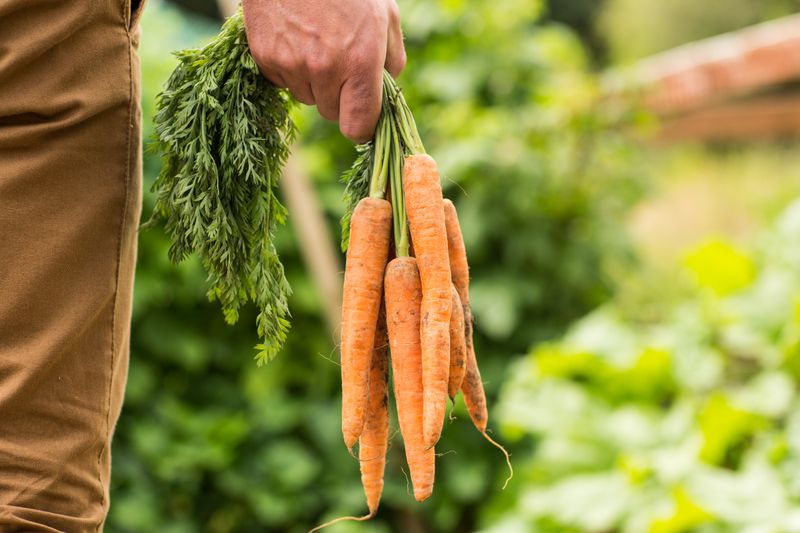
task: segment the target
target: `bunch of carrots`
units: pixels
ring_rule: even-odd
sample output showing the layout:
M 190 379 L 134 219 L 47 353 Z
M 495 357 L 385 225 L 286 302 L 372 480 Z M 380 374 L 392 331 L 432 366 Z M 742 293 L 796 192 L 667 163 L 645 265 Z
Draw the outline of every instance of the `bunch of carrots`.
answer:
M 507 452 L 487 434 L 488 415 L 485 394 L 473 346 L 472 317 L 469 296 L 469 270 L 465 247 L 454 204 L 443 198 L 436 161 L 425 152 L 411 112 L 391 76 L 384 77 L 383 109 L 372 148 L 372 171 L 367 192 L 356 204 L 350 219 L 343 294 L 341 344 L 342 394 L 342 432 L 348 451 L 358 443 L 361 476 L 369 511 L 366 516 L 338 518 L 315 529 L 343 520 L 364 520 L 375 516 L 382 491 L 389 435 L 388 382 L 390 357 L 397 412 L 415 498 L 421 503 L 433 493 L 435 467 L 435 447 L 442 432 L 448 397 L 453 401 L 460 390 L 477 431 L 504 453 L 510 472 L 514 475 Z

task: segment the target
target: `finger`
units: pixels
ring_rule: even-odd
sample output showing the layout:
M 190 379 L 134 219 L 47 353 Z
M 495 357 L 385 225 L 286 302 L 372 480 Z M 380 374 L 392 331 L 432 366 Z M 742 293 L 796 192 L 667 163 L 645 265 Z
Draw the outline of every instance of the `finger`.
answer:
M 261 57 L 254 52 L 252 52 L 258 68 L 263 77 L 277 87 L 282 88 L 289 88 L 283 76 L 280 74 L 280 70 L 274 65 L 268 64 L 260 58 Z
M 342 86 L 340 97 L 340 110 L 339 123 L 342 134 L 356 142 L 361 143 L 365 142 L 373 137 L 381 109 L 382 85 L 382 68 L 373 68 L 354 75 L 347 79 Z
M 338 121 L 339 117 L 340 103 L 340 92 L 342 87 L 341 74 L 336 67 L 335 63 L 318 58 L 314 61 L 311 61 L 308 67 L 311 79 L 311 90 L 319 112 L 321 116 L 330 121 Z
M 395 79 L 401 73 L 406 63 L 406 55 L 400 22 L 399 11 L 396 7 L 391 10 L 388 31 L 387 53 L 386 56 L 385 67 Z
M 340 96 L 341 84 L 335 82 L 326 84 L 322 83 L 312 83 L 311 88 L 319 113 L 322 117 L 330 121 L 339 121 Z
M 308 81 L 295 78 L 287 80 L 288 88 L 293 97 L 298 101 L 304 104 L 311 106 L 315 104 L 315 100 L 311 86 Z
M 279 73 L 270 71 L 266 69 L 260 69 L 263 76 L 274 85 L 279 88 L 287 89 L 288 85 L 283 78 Z

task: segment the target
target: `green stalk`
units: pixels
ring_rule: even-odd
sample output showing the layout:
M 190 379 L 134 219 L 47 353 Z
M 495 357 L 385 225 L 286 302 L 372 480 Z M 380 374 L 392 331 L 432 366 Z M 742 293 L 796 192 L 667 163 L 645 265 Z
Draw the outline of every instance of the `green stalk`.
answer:
M 390 128 L 389 121 L 386 114 L 382 112 L 375 138 L 375 157 L 369 192 L 370 198 L 377 198 L 381 199 L 385 197 L 386 188 L 389 171 L 390 157 L 391 139 L 388 138 L 390 134 Z
M 398 132 L 393 130 L 391 137 L 392 139 L 392 162 L 390 172 L 392 198 L 393 220 L 394 234 L 396 253 L 398 257 L 408 257 L 409 253 L 409 244 L 407 220 L 404 201 L 404 193 L 402 184 L 403 160 L 404 158 Z
M 389 103 L 394 116 L 395 126 L 402 139 L 406 155 L 418 154 L 422 154 L 426 153 L 417 129 L 416 123 L 400 89 L 394 80 L 388 72 L 384 71 L 384 94 L 388 93 Z

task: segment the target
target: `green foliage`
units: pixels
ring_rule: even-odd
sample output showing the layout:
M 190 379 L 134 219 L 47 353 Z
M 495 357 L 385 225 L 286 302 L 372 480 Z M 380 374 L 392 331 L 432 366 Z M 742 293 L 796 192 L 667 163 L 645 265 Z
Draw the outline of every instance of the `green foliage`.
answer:
M 371 178 L 374 165 L 375 148 L 373 140 L 356 147 L 357 156 L 351 167 L 342 174 L 341 181 L 345 186 L 343 197 L 343 202 L 345 206 L 345 211 L 340 223 L 341 233 L 341 248 L 343 252 L 347 250 L 349 242 L 350 223 L 353 211 L 360 200 L 368 195 Z
M 208 273 L 208 298 L 220 302 L 227 322 L 233 325 L 238 319 L 241 305 L 254 301 L 260 310 L 256 319 L 258 334 L 264 341 L 257 346 L 259 364 L 272 359 L 283 345 L 289 325 L 287 300 L 291 290 L 273 242 L 275 229 L 284 223 L 287 213 L 277 196 L 277 187 L 294 135 L 294 126 L 289 117 L 289 96 L 262 77 L 248 49 L 241 11 L 224 23 L 221 33 L 202 48 L 177 52 L 178 65 L 157 97 L 157 112 L 154 118 L 157 147 L 163 154 L 161 170 L 152 188 L 158 194 L 150 225 L 162 219 L 172 242 L 169 251 L 170 259 L 177 264 L 196 251 Z
M 796 476 L 800 454 L 800 427 L 797 368 L 800 322 L 800 202 L 790 207 L 750 255 L 718 240 L 699 246 L 686 266 L 686 275 L 695 281 L 693 292 L 661 321 L 647 325 L 621 316 L 611 303 L 576 323 L 560 341 L 542 345 L 516 364 L 501 397 L 499 412 L 508 436 L 520 442 L 535 441 L 535 447 L 525 454 L 516 453 L 517 487 L 512 496 L 498 496 L 485 517 L 486 531 L 518 531 L 645 532 L 690 532 L 795 531 L 800 500 Z

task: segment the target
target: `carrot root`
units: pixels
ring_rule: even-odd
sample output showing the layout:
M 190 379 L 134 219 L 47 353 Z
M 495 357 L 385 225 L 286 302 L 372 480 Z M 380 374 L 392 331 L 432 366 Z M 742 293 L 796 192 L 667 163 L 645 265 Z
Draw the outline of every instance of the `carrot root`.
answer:
M 344 521 L 363 521 L 371 519 L 373 516 L 372 512 L 368 514 L 360 517 L 354 516 L 345 516 L 334 519 L 327 522 L 323 524 L 317 526 L 310 530 L 309 529 L 309 533 L 313 533 L 319 531 L 332 525 Z
M 384 475 L 389 434 L 388 393 L 388 339 L 385 310 L 382 304 L 376 330 L 370 371 L 368 412 L 364 428 L 359 441 L 359 458 L 362 484 L 370 513 L 376 514 L 384 486 Z
M 512 464 L 510 460 L 510 455 L 504 447 L 500 444 L 491 438 L 486 431 L 480 432 L 486 440 L 490 442 L 493 446 L 497 447 L 503 454 L 509 470 L 509 475 L 506 479 L 503 485 L 502 489 L 504 490 L 513 477 L 514 473 Z

